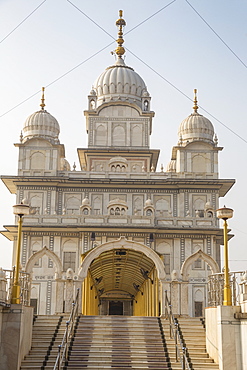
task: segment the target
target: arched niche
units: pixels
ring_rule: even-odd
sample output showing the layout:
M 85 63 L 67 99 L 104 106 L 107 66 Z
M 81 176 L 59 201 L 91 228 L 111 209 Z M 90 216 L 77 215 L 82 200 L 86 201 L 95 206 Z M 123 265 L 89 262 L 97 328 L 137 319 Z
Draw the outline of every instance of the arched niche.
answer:
M 182 265 L 181 269 L 181 273 L 183 281 L 188 281 L 189 275 L 188 270 L 189 272 L 189 267 L 199 258 L 203 260 L 209 265 L 211 269 L 213 274 L 215 273 L 219 273 L 220 271 L 219 267 L 216 261 L 209 255 L 205 253 L 200 249 L 199 250 L 187 258 L 186 259 Z
M 35 253 L 29 258 L 25 269 L 27 273 L 31 273 L 36 262 L 45 255 L 46 255 L 54 262 L 55 266 L 55 270 L 57 274 L 57 277 L 60 278 L 63 270 L 61 260 L 53 251 L 49 250 L 45 245 L 41 250 Z
M 131 137 L 132 146 L 142 146 L 142 131 L 140 126 L 138 125 L 136 125 L 132 128 Z
M 192 172 L 207 172 L 207 158 L 205 158 L 205 156 L 198 154 L 197 154 L 192 157 Z
M 123 126 L 117 125 L 119 126 L 115 126 L 113 130 L 113 145 L 116 146 L 125 146 L 125 130 Z
M 131 241 L 122 236 L 118 240 L 114 241 L 107 242 L 93 249 L 88 253 L 83 261 L 79 270 L 78 275 L 82 281 L 87 275 L 88 269 L 93 260 L 100 256 L 104 252 L 114 249 L 121 249 L 121 248 L 134 250 L 140 252 L 144 254 L 153 261 L 157 270 L 158 279 L 165 280 L 166 276 L 165 270 L 162 261 L 156 252 L 152 249 L 139 242 Z
M 107 131 L 105 126 L 101 124 L 97 127 L 95 135 L 95 145 L 104 146 L 107 144 Z
M 30 168 L 33 169 L 45 169 L 45 154 L 39 151 L 35 152 L 30 156 Z

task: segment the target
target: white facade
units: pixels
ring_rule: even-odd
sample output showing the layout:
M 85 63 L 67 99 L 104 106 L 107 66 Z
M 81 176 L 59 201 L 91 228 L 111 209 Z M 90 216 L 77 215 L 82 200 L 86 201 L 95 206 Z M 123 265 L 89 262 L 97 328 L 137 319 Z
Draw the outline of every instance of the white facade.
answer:
M 71 170 L 65 158 L 65 148 L 59 141 L 59 124 L 44 108 L 43 97 L 40 111 L 33 114 L 25 122 L 20 143 L 15 144 L 19 149 L 18 176 L 3 176 L 3 181 L 11 192 L 17 194 L 17 204 L 24 199 L 30 204 L 30 215 L 24 218 L 21 263 L 23 269 L 30 269 L 33 280 L 31 294 L 32 303 L 37 306 L 37 312 L 41 314 L 51 314 L 64 311 L 73 298 L 73 288 L 81 284 L 78 274 L 81 266 L 81 256 L 97 246 L 124 237 L 130 241 L 142 243 L 157 252 L 162 259 L 166 276 L 166 285 L 170 291 L 174 309 L 180 314 L 184 301 L 189 302 L 184 313 L 194 316 L 200 315 L 207 304 L 207 277 L 211 270 L 219 271 L 221 234 L 215 212 L 219 205 L 219 197 L 223 197 L 235 182 L 218 178 L 218 151 L 222 150 L 215 136 L 212 123 L 197 112 L 196 98 L 192 114 L 180 124 L 178 136 L 178 144 L 172 148 L 172 156 L 166 172 L 156 170 L 160 150 L 149 149 L 149 144 L 154 114 L 150 109 L 151 99 L 143 79 L 131 68 L 126 66 L 120 54 L 116 63 L 101 74 L 88 98 L 88 108 L 85 113 L 89 147 L 77 150 L 81 166 L 79 171 Z M 4 234 L 16 244 L 17 225 L 7 226 Z M 186 284 L 186 298 L 181 299 L 181 291 Z M 154 241 L 150 241 L 150 236 L 154 236 Z M 40 251 L 36 258 L 31 257 Z

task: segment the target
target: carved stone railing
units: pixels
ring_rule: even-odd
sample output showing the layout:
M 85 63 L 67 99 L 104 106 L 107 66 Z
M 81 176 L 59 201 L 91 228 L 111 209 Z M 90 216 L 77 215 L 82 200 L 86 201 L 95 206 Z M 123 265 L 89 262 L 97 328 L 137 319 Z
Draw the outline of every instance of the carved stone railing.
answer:
M 208 280 L 208 306 L 214 306 L 223 305 L 224 297 L 224 273 L 218 273 L 209 275 Z M 242 287 L 246 272 L 244 271 L 236 271 L 234 272 L 229 272 L 229 276 L 231 291 L 232 305 L 237 306 L 235 305 L 240 305 L 240 295 L 242 292 Z
M 5 306 L 10 306 L 11 301 L 11 297 L 13 282 L 14 270 L 9 270 L 0 268 L 0 305 Z M 30 274 L 29 274 L 25 272 L 20 272 L 19 278 L 20 288 L 20 303 L 26 305 L 30 305 L 30 291 L 31 283 Z

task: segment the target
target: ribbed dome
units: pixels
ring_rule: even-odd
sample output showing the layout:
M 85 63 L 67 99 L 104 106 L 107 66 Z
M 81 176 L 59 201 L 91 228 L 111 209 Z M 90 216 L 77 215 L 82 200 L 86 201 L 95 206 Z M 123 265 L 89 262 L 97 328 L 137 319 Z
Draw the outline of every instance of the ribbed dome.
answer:
M 214 143 L 213 139 L 214 137 L 214 128 L 212 124 L 208 119 L 201 115 L 196 112 L 195 112 L 182 121 L 180 125 L 178 133 L 180 140 L 182 144 L 196 140 L 204 141 L 207 142 Z
M 24 124 L 23 131 L 23 140 L 24 142 L 29 139 L 36 137 L 44 138 L 44 139 L 48 140 L 53 143 L 59 143 L 58 137 L 60 132 L 60 128 L 58 123 L 56 119 L 49 113 L 45 110 L 41 109 L 41 110 L 34 113 L 27 118 Z
M 141 97 L 147 94 L 147 89 L 145 84 L 142 78 L 130 67 L 126 66 L 122 58 L 118 58 L 114 66 L 109 67 L 99 76 L 94 85 L 94 87 L 97 93 L 97 98 L 98 106 L 103 103 L 112 100 L 121 100 L 133 102 L 141 107 Z

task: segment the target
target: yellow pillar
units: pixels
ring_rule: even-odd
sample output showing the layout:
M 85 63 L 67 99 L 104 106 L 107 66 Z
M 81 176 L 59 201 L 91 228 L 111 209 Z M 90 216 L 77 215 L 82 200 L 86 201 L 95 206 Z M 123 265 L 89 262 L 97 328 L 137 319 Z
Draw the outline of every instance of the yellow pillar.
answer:
M 229 276 L 228 257 L 228 242 L 227 225 L 227 221 L 228 220 L 224 219 L 224 278 L 225 282 L 224 287 L 224 298 L 223 305 L 226 306 L 230 306 L 232 305 L 231 294 L 231 290 L 229 280 Z
M 12 296 L 11 303 L 14 304 L 19 304 L 20 302 L 20 288 L 19 273 L 20 263 L 21 243 L 21 239 L 22 225 L 23 219 L 22 221 L 22 216 L 19 216 L 18 227 L 17 247 L 16 252 L 16 263 L 15 268 L 14 281 L 12 289 Z

